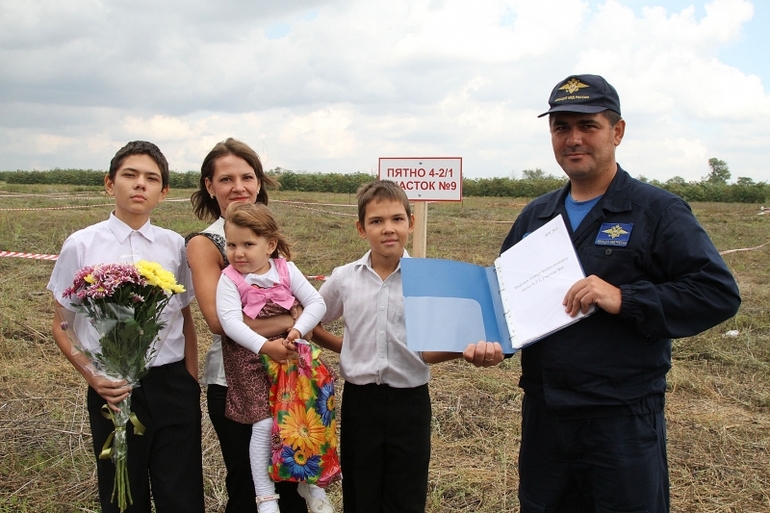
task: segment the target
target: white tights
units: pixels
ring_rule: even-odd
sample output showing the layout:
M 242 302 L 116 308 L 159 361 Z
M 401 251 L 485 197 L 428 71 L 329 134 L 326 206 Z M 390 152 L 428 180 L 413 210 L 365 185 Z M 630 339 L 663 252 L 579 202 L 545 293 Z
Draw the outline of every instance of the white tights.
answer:
M 266 496 L 275 494 L 275 487 L 273 482 L 268 473 L 268 466 L 270 462 L 271 454 L 271 438 L 273 422 L 273 418 L 266 418 L 252 425 L 252 433 L 249 448 L 249 453 L 252 475 L 257 496 Z M 277 501 L 262 503 L 259 508 L 259 513 L 273 513 L 278 511 Z

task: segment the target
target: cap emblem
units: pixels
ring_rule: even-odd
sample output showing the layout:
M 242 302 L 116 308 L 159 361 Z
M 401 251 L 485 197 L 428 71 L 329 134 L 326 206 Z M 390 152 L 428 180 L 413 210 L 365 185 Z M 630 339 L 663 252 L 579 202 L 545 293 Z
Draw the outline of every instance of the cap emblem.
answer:
M 563 90 L 570 94 L 571 94 L 583 88 L 588 88 L 589 86 L 581 82 L 574 77 L 567 82 L 558 89 Z

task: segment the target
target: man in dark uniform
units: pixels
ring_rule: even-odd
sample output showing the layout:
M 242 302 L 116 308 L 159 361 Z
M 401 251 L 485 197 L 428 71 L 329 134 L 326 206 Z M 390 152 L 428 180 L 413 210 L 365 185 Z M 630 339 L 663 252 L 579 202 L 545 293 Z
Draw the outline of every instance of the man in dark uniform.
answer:
M 502 252 L 560 213 L 569 226 L 573 244 L 587 277 L 572 285 L 564 300 L 565 309 L 573 315 L 597 306 L 594 314 L 522 350 L 522 373 L 519 384 L 524 391 L 519 495 L 522 512 L 669 512 L 669 488 L 664 411 L 665 377 L 671 365 L 671 339 L 695 335 L 735 315 L 741 301 L 735 279 L 683 199 L 633 178 L 615 162 L 615 149 L 622 141 L 625 127 L 616 90 L 599 75 L 576 75 L 559 82 L 550 96 L 549 125 L 555 157 L 570 180 L 564 188 L 535 199 L 522 211 L 502 245 Z

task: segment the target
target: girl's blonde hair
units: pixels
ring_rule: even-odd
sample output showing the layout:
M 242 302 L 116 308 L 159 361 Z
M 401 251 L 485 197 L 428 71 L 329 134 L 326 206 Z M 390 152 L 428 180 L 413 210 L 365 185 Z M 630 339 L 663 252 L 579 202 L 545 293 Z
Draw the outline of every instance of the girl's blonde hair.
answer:
M 258 203 L 253 204 L 240 202 L 234 202 L 228 207 L 225 217 L 225 228 L 230 224 L 240 227 L 249 229 L 257 236 L 275 240 L 277 242 L 275 251 L 269 257 L 276 258 L 283 256 L 287 260 L 291 259 L 290 244 L 286 237 L 280 228 L 271 210 L 265 205 Z

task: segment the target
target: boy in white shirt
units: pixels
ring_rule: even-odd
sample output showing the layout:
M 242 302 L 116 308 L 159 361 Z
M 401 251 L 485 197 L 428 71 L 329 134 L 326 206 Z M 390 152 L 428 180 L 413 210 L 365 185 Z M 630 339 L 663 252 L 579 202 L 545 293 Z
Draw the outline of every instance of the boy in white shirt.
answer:
M 172 273 L 187 292 L 173 296 L 160 317 L 166 325 L 161 334 L 165 339 L 148 373 L 132 392 L 132 410 L 146 429 L 143 436 L 136 436 L 130 423 L 128 429 L 128 470 L 130 491 L 134 503 L 124 511 L 150 513 L 154 500 L 156 513 L 204 512 L 202 468 L 200 390 L 197 378 L 197 339 L 189 305 L 194 296 L 191 276 L 187 265 L 183 238 L 173 231 L 153 226 L 148 219 L 152 211 L 167 195 L 169 188 L 168 162 L 156 145 L 145 141 L 133 141 L 120 149 L 112 159 L 109 172 L 105 179 L 105 191 L 115 199 L 115 208 L 109 219 L 87 227 L 70 235 L 64 243 L 48 284 L 59 307 L 71 309 L 70 302 L 63 297 L 64 291 L 73 284 L 75 273 L 84 266 L 108 263 L 133 263 L 150 259 Z M 100 501 L 103 512 L 118 512 L 118 507 L 111 500 L 116 466 L 108 459 L 98 458 L 114 427 L 113 422 L 102 416 L 101 409 L 105 402 L 113 409 L 131 392 L 125 381 L 113 381 L 91 372 L 88 357 L 76 350 L 61 325 L 62 319 L 57 308 L 53 323 L 53 337 L 65 356 L 89 384 L 87 402 L 96 458 Z M 99 338 L 83 315 L 76 315 L 74 328 L 80 342 L 87 349 L 98 349 Z
M 328 308 L 321 322 L 329 322 L 344 316 L 344 334 L 341 342 L 323 330 L 314 330 L 313 340 L 325 347 L 340 352 L 340 372 L 345 381 L 342 404 L 340 441 L 344 512 L 349 513 L 396 511 L 404 513 L 423 513 L 426 503 L 431 430 L 431 407 L 428 387 L 429 367 L 420 354 L 407 349 L 401 279 L 400 258 L 408 256 L 405 247 L 415 224 L 408 199 L 402 189 L 393 181 L 381 180 L 361 187 L 358 193 L 358 219 L 356 226 L 360 236 L 369 242 L 370 250 L 359 260 L 336 268 L 319 290 Z
M 469 345 L 463 353 L 433 352 L 418 353 L 407 349 L 400 258 L 409 256 L 405 247 L 414 227 L 414 219 L 406 193 L 394 181 L 380 180 L 363 186 L 358 190 L 358 219 L 356 225 L 359 235 L 368 242 L 370 249 L 361 259 L 335 269 L 319 291 L 327 306 L 322 323 L 344 317 L 344 333 L 341 339 L 318 326 L 313 333 L 313 340 L 324 347 L 340 353 L 340 372 L 345 381 L 342 404 L 340 444 L 344 511 L 348 513 L 395 511 L 402 513 L 421 513 L 425 511 L 431 443 L 431 408 L 428 384 L 430 373 L 428 365 L 460 357 L 480 368 L 498 364 L 503 358 L 501 344 L 484 342 Z

